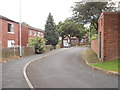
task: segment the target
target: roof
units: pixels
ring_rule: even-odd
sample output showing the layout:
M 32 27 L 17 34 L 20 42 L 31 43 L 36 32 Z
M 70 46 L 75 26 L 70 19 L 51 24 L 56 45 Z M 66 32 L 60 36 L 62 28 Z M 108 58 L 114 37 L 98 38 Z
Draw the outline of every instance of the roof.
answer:
M 37 28 L 30 26 L 29 25 L 29 29 L 38 31 L 43 32 L 44 32 L 44 31 L 38 28 Z
M 12 22 L 16 23 L 20 23 L 18 22 L 17 22 L 8 18 L 1 15 L 0 14 L 0 19 L 1 19 Z
M 25 26 L 32 30 L 34 30 L 44 32 L 43 30 L 30 26 L 26 24 L 22 24 L 22 26 Z M 1 15 L 0 14 L 0 19 L 1 19 L 12 22 L 19 24 L 19 22 L 17 22 L 8 18 Z

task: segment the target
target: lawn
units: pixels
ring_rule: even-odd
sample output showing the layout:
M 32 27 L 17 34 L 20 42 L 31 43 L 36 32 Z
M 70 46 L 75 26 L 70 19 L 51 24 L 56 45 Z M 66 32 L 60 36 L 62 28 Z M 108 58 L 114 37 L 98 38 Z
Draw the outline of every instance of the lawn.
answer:
M 118 72 L 118 68 L 119 68 L 120 68 L 120 61 L 120 60 L 112 60 L 114 61 L 107 62 L 103 62 L 92 64 L 90 64 L 94 66 L 102 69 L 109 70 L 113 71 Z M 119 62 L 119 66 L 118 64 Z M 119 70 L 120 73 L 120 69 Z

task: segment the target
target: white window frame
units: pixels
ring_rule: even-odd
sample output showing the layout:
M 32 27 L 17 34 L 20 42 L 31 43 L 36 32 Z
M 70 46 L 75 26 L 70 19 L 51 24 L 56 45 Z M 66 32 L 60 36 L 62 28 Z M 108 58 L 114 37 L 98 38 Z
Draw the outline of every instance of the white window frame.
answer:
M 29 35 L 32 36 L 32 31 L 30 29 Z
M 10 22 L 7 23 L 10 24 L 11 24 L 11 28 L 10 31 L 12 31 L 7 33 L 14 34 L 14 24 Z
M 35 30 L 34 32 L 34 36 L 38 35 L 37 34 Z
M 38 37 L 40 37 L 41 33 L 42 32 L 38 32 Z
M 8 47 L 14 47 L 15 45 L 15 41 L 13 40 L 8 40 Z

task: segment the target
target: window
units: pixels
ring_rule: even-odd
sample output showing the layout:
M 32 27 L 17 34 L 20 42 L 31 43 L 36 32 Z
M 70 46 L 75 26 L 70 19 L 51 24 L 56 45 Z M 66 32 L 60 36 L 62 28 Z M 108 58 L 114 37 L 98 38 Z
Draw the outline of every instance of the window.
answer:
M 38 37 L 40 37 L 40 32 L 38 32 Z
M 15 41 L 13 40 L 8 40 L 8 47 L 14 47 Z
M 36 30 L 34 33 L 34 36 L 36 36 Z
M 32 35 L 32 31 L 30 31 L 30 37 Z
M 8 33 L 14 33 L 14 24 L 10 23 L 8 23 Z

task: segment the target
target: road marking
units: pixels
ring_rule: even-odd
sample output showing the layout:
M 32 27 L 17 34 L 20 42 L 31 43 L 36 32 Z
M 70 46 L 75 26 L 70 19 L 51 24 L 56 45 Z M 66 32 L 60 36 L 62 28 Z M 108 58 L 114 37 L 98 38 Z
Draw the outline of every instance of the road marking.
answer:
M 53 55 L 61 52 L 67 48 L 63 48 L 61 49 L 60 50 L 60 51 L 50 54 L 42 56 L 29 62 L 24 66 L 23 70 L 23 74 L 26 81 L 28 85 L 31 89 L 31 90 L 35 90 L 35 88 L 31 82 L 30 81 L 28 77 L 26 71 L 27 73 L 27 69 L 28 65 L 29 65 L 34 62 L 40 59 Z

